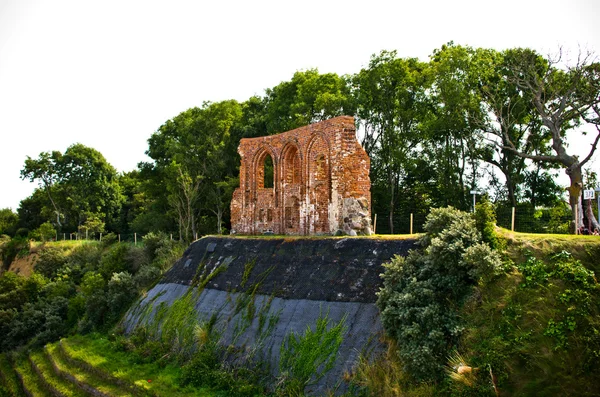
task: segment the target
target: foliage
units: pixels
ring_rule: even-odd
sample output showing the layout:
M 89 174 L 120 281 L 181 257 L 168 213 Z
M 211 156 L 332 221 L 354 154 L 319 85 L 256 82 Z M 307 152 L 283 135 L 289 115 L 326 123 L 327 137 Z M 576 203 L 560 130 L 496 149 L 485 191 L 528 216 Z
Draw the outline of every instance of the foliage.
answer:
M 475 217 L 477 230 L 478 230 L 482 237 L 482 241 L 488 244 L 493 249 L 499 248 L 499 238 L 495 232 L 496 222 L 496 217 L 493 206 L 487 199 L 483 199 L 476 204 L 475 211 Z
M 50 247 L 41 251 L 37 260 L 34 266 L 34 270 L 47 278 L 52 279 L 58 274 L 59 270 L 67 264 L 68 258 L 67 253 L 64 249 L 57 247 Z
M 40 241 L 45 242 L 52 239 L 56 237 L 56 230 L 53 225 L 49 222 L 45 222 L 38 228 L 31 233 L 30 237 Z
M 280 372 L 279 391 L 285 396 L 302 396 L 306 387 L 316 382 L 321 378 L 332 368 L 337 358 L 338 351 L 346 331 L 345 318 L 336 323 L 331 324 L 328 314 L 318 316 L 313 330 L 309 325 L 303 335 L 297 335 L 293 332 L 287 335 L 282 343 L 280 354 L 279 368 Z
M 0 351 L 9 350 L 24 344 L 40 344 L 54 340 L 72 331 L 88 332 L 94 330 L 106 330 L 116 324 L 132 302 L 137 298 L 141 291 L 156 281 L 160 276 L 182 253 L 181 246 L 162 236 L 155 241 L 156 252 L 151 263 L 142 247 L 137 247 L 126 243 L 107 245 L 96 243 L 80 244 L 48 243 L 41 248 L 31 276 L 26 278 L 7 271 L 0 276 L 0 330 L 5 337 L 0 342 Z M 9 249 L 16 250 L 19 239 L 11 239 Z
M 93 231 L 101 231 L 104 223 L 114 222 L 123 200 L 117 180 L 117 175 L 115 170 L 98 151 L 80 144 L 73 144 L 63 153 L 57 151 L 40 153 L 37 159 L 27 158 L 21 173 L 21 177 L 32 182 L 37 181 L 40 187 L 46 194 L 47 200 L 42 199 L 43 195 L 32 195 L 32 201 L 35 196 L 42 208 L 37 211 L 43 212 L 48 219 L 52 219 L 59 230 L 66 226 L 71 230 L 75 230 L 80 226 Z M 34 226 L 38 227 L 41 223 Z
M 383 287 L 377 295 L 382 321 L 387 333 L 398 342 L 398 352 L 407 374 L 418 380 L 442 380 L 444 362 L 451 348 L 456 345 L 465 327 L 460 320 L 458 310 L 481 277 L 489 277 L 499 270 L 501 262 L 498 255 L 486 244 L 481 242 L 481 236 L 477 230 L 475 219 L 469 214 L 450 208 L 443 208 L 431 211 L 425 226 L 426 234 L 420 239 L 421 251 L 413 251 L 405 258 L 397 256 L 389 263 L 384 265 Z
M 427 383 L 423 383 L 415 384 L 410 382 L 410 377 L 404 372 L 402 364 L 398 359 L 397 350 L 398 348 L 396 343 L 393 339 L 385 338 L 384 342 L 387 346 L 387 350 L 383 353 L 374 357 L 363 352 L 359 357 L 356 365 L 352 373 L 345 374 L 345 379 L 349 380 L 350 384 L 350 389 L 360 396 L 403 397 L 423 397 L 435 395 L 436 390 L 433 384 Z
M 27 238 L 27 233 L 23 236 L 19 236 L 17 232 L 17 235 L 8 241 L 4 240 L 0 249 L 0 251 L 2 262 L 2 268 L 8 269 L 13 260 L 18 256 L 25 255 L 29 253 L 29 241 Z
M 0 235 L 6 234 L 7 235 L 13 235 L 16 231 L 17 226 L 19 218 L 17 214 L 13 212 L 11 208 L 4 208 L 0 210 Z
M 152 265 L 160 270 L 166 270 L 178 259 L 182 256 L 185 247 L 182 243 L 172 239 L 163 232 L 157 233 L 150 233 L 144 237 L 144 251 L 148 260 Z
M 482 298 L 465 306 L 462 315 L 470 325 L 464 335 L 461 343 L 473 366 L 479 367 L 491 365 L 498 380 L 498 384 L 502 393 L 514 395 L 595 395 L 597 388 L 597 377 L 600 349 L 599 327 L 600 287 L 593 272 L 585 267 L 567 251 L 555 252 L 543 257 L 535 257 L 529 251 L 519 252 L 523 247 L 519 241 L 507 247 L 509 254 L 517 260 L 515 267 L 491 283 L 483 285 L 480 292 Z M 480 382 L 488 376 L 484 372 L 478 376 Z

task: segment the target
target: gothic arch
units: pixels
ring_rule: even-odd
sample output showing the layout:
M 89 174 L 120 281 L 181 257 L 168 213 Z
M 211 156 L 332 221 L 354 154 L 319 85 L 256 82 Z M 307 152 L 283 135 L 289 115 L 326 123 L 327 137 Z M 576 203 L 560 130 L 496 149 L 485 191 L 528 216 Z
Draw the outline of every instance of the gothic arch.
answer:
M 311 233 L 329 233 L 329 205 L 331 201 L 331 147 L 327 138 L 320 134 L 314 134 L 311 139 L 307 147 L 306 170 L 306 184 L 308 189 L 307 196 L 311 209 L 310 217 Z
M 302 154 L 296 140 L 289 140 L 283 146 L 279 163 L 281 202 L 282 213 L 281 224 L 285 234 L 303 234 L 304 222 L 301 221 L 300 212 L 300 200 L 305 190 L 303 184 L 304 179 L 302 169 Z
M 273 183 L 272 188 L 275 188 L 278 178 L 277 168 L 278 160 L 274 149 L 267 145 L 263 145 L 255 154 L 252 163 L 251 179 L 250 183 L 253 190 L 256 190 L 264 188 L 264 166 L 267 156 L 270 156 L 273 164 Z

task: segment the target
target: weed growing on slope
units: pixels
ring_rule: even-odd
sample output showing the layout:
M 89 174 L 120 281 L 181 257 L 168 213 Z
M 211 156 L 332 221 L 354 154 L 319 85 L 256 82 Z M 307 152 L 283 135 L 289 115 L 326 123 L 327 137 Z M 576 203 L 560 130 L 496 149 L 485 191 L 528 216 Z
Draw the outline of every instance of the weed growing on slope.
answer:
M 290 332 L 281 344 L 279 367 L 280 374 L 278 384 L 278 394 L 288 396 L 302 396 L 306 387 L 317 382 L 334 366 L 338 351 L 346 331 L 345 316 L 337 323 L 331 323 L 328 314 L 318 316 L 314 330 L 309 326 L 301 336 Z

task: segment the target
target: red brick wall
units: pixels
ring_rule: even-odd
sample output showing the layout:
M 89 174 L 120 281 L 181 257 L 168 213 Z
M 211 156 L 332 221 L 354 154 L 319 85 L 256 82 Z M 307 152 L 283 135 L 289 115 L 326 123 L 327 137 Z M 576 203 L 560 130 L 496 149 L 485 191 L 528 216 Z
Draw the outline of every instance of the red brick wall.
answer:
M 241 140 L 238 150 L 241 156 L 240 187 L 234 191 L 231 208 L 232 233 L 247 234 L 259 234 L 269 230 L 277 234 L 332 234 L 341 229 L 348 234 L 361 233 L 370 234 L 370 199 L 369 158 L 357 140 L 354 119 L 348 116 L 341 116 L 276 135 Z M 264 162 L 268 154 L 273 162 L 274 183 L 272 188 L 264 188 Z

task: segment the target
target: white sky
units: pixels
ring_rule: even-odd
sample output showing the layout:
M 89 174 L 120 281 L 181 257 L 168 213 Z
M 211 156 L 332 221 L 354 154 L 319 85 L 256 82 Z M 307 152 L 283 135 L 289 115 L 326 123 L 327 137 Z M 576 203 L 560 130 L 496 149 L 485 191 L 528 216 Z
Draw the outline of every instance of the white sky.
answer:
M 135 169 L 138 162 L 146 160 L 147 139 L 162 124 L 188 108 L 201 105 L 203 101 L 244 100 L 291 78 L 295 71 L 316 67 L 323 73 L 352 74 L 368 64 L 371 54 L 386 50 L 397 50 L 400 57 L 417 57 L 426 60 L 433 50 L 452 39 L 457 44 L 492 48 L 531 47 L 543 53 L 555 52 L 560 44 L 577 52 L 578 46 L 600 53 L 600 2 L 593 0 L 453 0 L 428 1 L 338 0 L 267 1 L 199 0 L 194 1 L 106 0 L 0 0 L 0 208 L 10 207 L 16 210 L 21 200 L 31 194 L 36 185 L 20 179 L 19 172 L 27 156 L 36 157 L 43 151 L 61 150 L 77 142 L 98 149 L 119 172 Z

